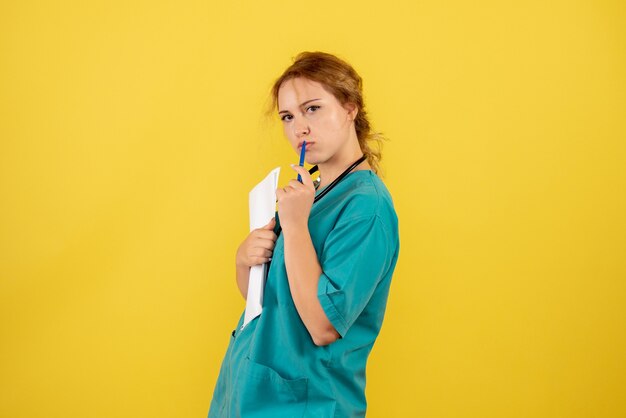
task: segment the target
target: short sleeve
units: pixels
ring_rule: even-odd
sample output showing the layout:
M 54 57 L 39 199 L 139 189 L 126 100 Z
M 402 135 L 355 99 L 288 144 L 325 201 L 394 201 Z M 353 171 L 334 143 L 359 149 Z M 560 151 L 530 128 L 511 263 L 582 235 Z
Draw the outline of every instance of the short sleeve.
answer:
M 372 215 L 340 222 L 331 231 L 325 242 L 320 261 L 322 271 L 318 284 L 318 299 L 329 320 L 342 338 L 366 306 L 379 283 L 385 276 L 391 264 L 395 250 L 395 245 L 379 216 Z

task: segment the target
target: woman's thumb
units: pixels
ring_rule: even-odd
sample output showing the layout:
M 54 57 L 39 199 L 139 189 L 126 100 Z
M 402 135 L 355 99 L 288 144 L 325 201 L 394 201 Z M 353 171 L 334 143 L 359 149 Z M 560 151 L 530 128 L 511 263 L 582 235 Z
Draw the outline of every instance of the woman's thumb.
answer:
M 265 229 L 273 229 L 275 225 L 275 217 L 273 217 L 270 221 L 264 228 Z

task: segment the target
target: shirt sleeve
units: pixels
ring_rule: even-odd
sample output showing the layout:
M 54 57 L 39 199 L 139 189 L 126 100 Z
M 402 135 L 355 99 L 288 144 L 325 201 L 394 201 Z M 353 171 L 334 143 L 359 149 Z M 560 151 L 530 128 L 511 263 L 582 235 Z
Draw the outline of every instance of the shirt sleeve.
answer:
M 378 285 L 389 269 L 395 250 L 394 243 L 379 216 L 373 215 L 339 222 L 330 233 L 325 242 L 320 261 L 322 271 L 318 284 L 318 299 L 329 320 L 340 335 L 343 337 L 364 309 Z

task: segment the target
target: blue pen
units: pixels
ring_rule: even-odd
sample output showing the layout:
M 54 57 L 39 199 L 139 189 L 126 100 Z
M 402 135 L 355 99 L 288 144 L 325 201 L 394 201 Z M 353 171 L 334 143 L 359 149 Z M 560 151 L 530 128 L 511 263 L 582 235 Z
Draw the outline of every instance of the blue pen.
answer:
M 303 141 L 301 150 L 300 157 L 299 166 L 304 166 L 305 157 L 306 145 L 306 141 Z M 298 181 L 302 183 L 302 179 L 300 174 L 298 174 L 297 179 Z

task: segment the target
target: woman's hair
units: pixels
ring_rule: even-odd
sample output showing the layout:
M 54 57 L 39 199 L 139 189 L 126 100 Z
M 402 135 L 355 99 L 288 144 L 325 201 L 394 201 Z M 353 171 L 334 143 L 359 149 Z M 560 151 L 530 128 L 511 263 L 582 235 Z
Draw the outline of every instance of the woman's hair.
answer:
M 362 90 L 362 79 L 348 63 L 331 54 L 320 52 L 302 52 L 295 57 L 294 61 L 274 83 L 271 89 L 271 99 L 265 116 L 269 117 L 277 110 L 278 102 L 278 93 L 282 83 L 293 78 L 302 77 L 319 83 L 337 99 L 341 104 L 352 103 L 357 106 L 358 111 L 355 121 L 355 129 L 360 147 L 373 171 L 379 175 L 382 143 L 385 139 L 380 132 L 373 132 L 365 108 Z M 371 147 L 371 143 L 375 143 L 375 147 Z

